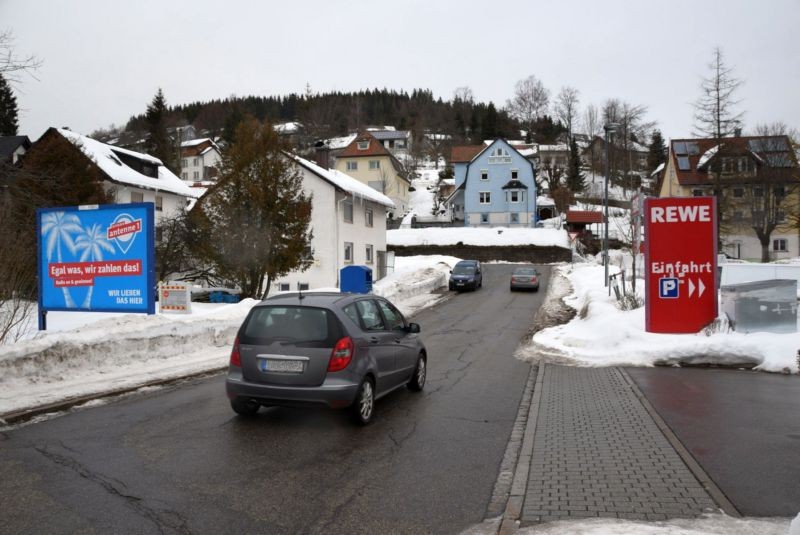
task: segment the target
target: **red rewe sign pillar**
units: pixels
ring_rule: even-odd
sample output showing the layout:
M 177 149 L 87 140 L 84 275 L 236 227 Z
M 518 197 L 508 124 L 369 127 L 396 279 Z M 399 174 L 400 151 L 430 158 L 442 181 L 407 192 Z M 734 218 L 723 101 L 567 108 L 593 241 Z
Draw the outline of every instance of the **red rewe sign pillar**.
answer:
M 715 319 L 718 313 L 716 262 L 717 254 L 716 201 L 715 197 L 689 197 L 685 198 L 646 198 L 644 211 L 646 244 L 645 254 L 646 274 L 645 296 L 646 306 L 646 331 L 657 333 L 696 333 Z

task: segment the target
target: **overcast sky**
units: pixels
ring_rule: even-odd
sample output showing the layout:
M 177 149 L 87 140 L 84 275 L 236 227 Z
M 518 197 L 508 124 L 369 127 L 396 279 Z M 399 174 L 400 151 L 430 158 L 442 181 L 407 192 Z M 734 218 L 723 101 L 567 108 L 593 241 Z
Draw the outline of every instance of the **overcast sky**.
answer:
M 293 2 L 136 0 L 127 2 L 84 0 L 62 1 L 0 0 L 0 29 L 13 31 L 17 55 L 35 54 L 44 61 L 35 78 L 24 77 L 16 89 L 21 133 L 36 139 L 48 126 L 67 126 L 83 134 L 111 124 L 124 124 L 132 114 L 142 113 L 160 86 L 170 105 L 237 95 L 278 95 L 303 92 L 307 82 L 314 92 L 347 91 L 379 87 L 394 89 L 428 88 L 444 99 L 451 99 L 455 87 L 470 86 L 477 100 L 504 106 L 518 80 L 534 74 L 555 94 L 564 84 L 580 90 L 581 107 L 615 97 L 648 107 L 648 119 L 657 121 L 666 138 L 687 137 L 691 132 L 693 106 L 715 46 L 720 46 L 735 74 L 745 82 L 738 93 L 747 128 L 780 120 L 795 128 L 800 127 L 800 60 L 797 37 L 800 26 L 800 0 L 653 1 L 555 1 L 496 2 L 415 0 L 385 1 L 302 0 Z

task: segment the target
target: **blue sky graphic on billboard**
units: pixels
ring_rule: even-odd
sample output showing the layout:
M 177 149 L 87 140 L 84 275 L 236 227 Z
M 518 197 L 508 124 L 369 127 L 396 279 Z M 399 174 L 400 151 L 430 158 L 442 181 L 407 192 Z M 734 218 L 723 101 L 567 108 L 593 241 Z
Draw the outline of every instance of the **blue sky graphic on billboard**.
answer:
M 37 209 L 37 224 L 39 248 L 39 310 L 56 310 L 154 313 L 154 215 L 152 203 L 136 203 L 85 208 L 71 207 Z

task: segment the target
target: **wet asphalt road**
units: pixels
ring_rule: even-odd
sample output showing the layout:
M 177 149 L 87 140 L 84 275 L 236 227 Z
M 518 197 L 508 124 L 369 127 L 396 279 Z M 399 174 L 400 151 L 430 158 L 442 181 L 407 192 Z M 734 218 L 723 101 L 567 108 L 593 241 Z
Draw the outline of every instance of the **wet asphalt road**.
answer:
M 483 520 L 530 369 L 529 365 L 513 358 L 512 353 L 529 327 L 544 293 L 509 293 L 508 281 L 512 265 L 487 265 L 482 290 L 460 294 L 416 316 L 429 351 L 429 381 L 421 395 L 403 389 L 377 402 L 374 423 L 366 428 L 354 427 L 344 413 L 281 408 L 263 409 L 254 420 L 236 417 L 227 404 L 222 376 L 177 385 L 0 434 L 0 533 L 124 532 L 129 533 L 418 533 L 456 533 Z M 546 284 L 550 268 L 543 268 Z
M 799 376 L 717 369 L 655 368 L 625 368 L 656 410 L 716 484 L 744 516 L 771 516 L 794 517 L 800 510 L 800 380 Z

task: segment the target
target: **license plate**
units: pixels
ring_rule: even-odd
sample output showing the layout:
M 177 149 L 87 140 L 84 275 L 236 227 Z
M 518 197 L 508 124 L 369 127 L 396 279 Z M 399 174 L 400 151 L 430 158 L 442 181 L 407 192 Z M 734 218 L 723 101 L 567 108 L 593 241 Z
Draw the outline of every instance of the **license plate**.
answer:
M 266 359 L 261 360 L 261 371 L 279 373 L 302 373 L 304 363 L 300 360 L 288 360 Z
M 463 286 L 464 284 L 464 282 L 457 282 L 457 284 L 456 282 L 457 286 Z

